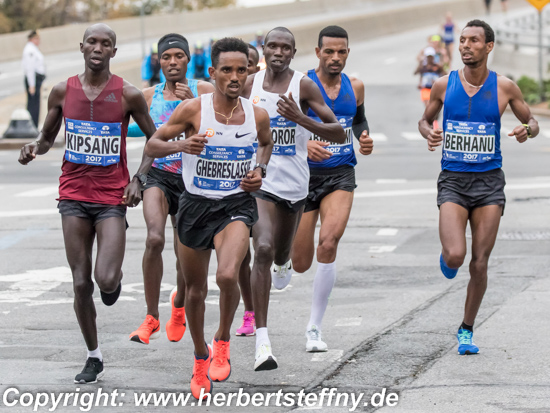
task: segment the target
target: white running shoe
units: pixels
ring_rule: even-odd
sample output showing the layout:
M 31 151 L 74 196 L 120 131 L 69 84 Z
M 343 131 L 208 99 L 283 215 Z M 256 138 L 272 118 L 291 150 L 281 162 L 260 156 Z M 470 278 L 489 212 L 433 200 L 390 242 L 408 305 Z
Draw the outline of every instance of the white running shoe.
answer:
M 310 330 L 306 331 L 305 337 L 307 338 L 306 349 L 307 352 L 325 352 L 329 349 L 327 345 L 321 338 L 321 332 L 316 325 L 312 325 Z
M 272 283 L 276 289 L 281 290 L 285 288 L 290 282 L 291 278 L 293 274 L 292 266 L 292 262 L 290 259 L 288 262 L 281 266 L 274 264 L 271 271 L 272 277 Z
M 271 346 L 268 344 L 261 344 L 256 351 L 255 358 L 254 371 L 261 371 L 277 369 L 278 365 L 275 357 L 272 353 Z

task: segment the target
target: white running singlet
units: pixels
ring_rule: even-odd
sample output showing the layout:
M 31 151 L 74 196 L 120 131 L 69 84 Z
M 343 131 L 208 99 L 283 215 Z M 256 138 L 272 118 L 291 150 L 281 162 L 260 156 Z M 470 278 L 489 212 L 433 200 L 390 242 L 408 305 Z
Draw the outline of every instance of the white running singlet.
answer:
M 267 111 L 270 118 L 272 136 L 274 141 L 273 151 L 267 169 L 267 174 L 263 181 L 261 189 L 278 197 L 293 202 L 299 201 L 307 197 L 309 181 L 309 167 L 307 161 L 307 145 L 311 132 L 293 122 L 289 121 L 277 113 L 277 103 L 280 98 L 278 93 L 266 92 L 263 88 L 266 70 L 256 73 L 251 91 L 250 100 Z M 304 74 L 296 70 L 285 94 L 288 98 L 290 91 L 296 103 L 300 108 L 300 83 Z
M 213 107 L 213 93 L 201 95 L 201 118 L 199 134 L 205 134 L 208 141 L 200 155 L 183 154 L 182 161 L 182 174 L 186 191 L 192 194 L 206 197 L 212 199 L 221 199 L 227 196 L 244 192 L 240 186 L 241 181 L 251 169 L 251 162 L 254 152 L 253 144 L 257 137 L 257 129 L 253 106 L 248 99 L 239 98 L 245 113 L 245 122 L 240 125 L 226 125 L 218 122 L 215 118 L 215 113 Z

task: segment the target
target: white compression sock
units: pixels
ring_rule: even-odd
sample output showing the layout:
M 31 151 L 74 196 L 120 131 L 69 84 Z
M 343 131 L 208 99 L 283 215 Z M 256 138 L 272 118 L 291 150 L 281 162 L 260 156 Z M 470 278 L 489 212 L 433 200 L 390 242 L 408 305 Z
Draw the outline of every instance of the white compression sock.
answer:
M 334 286 L 336 278 L 336 267 L 335 262 L 326 264 L 317 262 L 317 269 L 313 283 L 313 295 L 310 319 L 306 330 L 310 330 L 312 325 L 316 325 L 320 329 L 324 314 L 328 304 L 329 297 Z
M 99 347 L 92 351 L 88 350 L 87 351 L 87 356 L 88 358 L 92 357 L 93 358 L 97 358 L 101 361 L 103 361 L 102 353 L 101 352 L 99 348 Z
M 266 344 L 271 345 L 270 342 L 268 335 L 268 331 L 267 327 L 263 327 L 261 328 L 257 328 L 256 331 L 256 351 L 262 344 Z

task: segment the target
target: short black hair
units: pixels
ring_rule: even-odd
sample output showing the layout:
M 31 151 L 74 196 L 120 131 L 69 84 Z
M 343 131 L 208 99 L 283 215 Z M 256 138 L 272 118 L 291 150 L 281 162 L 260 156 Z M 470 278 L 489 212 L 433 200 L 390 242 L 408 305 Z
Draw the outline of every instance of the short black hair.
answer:
M 255 59 L 256 64 L 258 64 L 260 59 L 259 53 L 256 47 L 253 45 L 249 43 L 247 45 L 249 49 L 249 58 L 251 50 L 252 52 L 255 56 L 254 61 Z
M 331 25 L 332 26 L 328 26 L 321 30 L 319 34 L 318 41 L 318 48 L 322 48 L 323 37 L 341 38 L 345 38 L 349 44 L 349 41 L 348 34 L 346 30 L 339 26 Z
M 226 37 L 219 40 L 212 46 L 211 57 L 213 67 L 217 67 L 219 61 L 219 57 L 221 53 L 228 52 L 239 52 L 244 53 L 248 61 L 249 52 L 249 48 L 247 44 L 242 40 L 237 38 L 231 37 Z
M 28 35 L 28 40 L 30 40 L 36 36 L 38 36 L 38 34 L 36 30 L 32 30 Z
M 493 30 L 489 24 L 484 21 L 477 19 L 475 19 L 468 22 L 465 27 L 479 27 L 483 28 L 485 35 L 485 43 L 494 42 L 495 40 L 495 35 Z
M 273 32 L 281 32 L 286 33 L 291 35 L 292 39 L 292 44 L 295 49 L 295 39 L 294 35 L 289 29 L 285 27 L 280 26 L 274 28 L 267 33 L 264 39 L 264 44 L 267 44 L 268 39 L 269 35 Z

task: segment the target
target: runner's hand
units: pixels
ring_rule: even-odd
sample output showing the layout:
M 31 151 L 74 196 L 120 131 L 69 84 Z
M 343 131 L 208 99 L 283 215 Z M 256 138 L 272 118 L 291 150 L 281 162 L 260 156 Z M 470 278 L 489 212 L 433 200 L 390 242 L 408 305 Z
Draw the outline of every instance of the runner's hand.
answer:
M 20 153 L 19 160 L 18 160 L 22 165 L 26 165 L 33 160 L 34 160 L 37 154 L 38 150 L 38 145 L 36 141 L 34 141 L 30 143 L 23 146 Z
M 442 129 L 438 129 L 436 130 L 430 129 L 430 133 L 429 131 L 427 138 L 428 144 L 428 149 L 431 151 L 435 151 L 436 147 L 441 145 L 443 140 L 443 131 Z
M 175 96 L 179 99 L 183 100 L 188 99 L 192 99 L 195 97 L 192 92 L 188 85 L 181 83 L 176 82 L 176 85 Z
M 522 125 L 516 127 L 513 131 L 507 135 L 511 137 L 515 136 L 516 140 L 520 143 L 526 142 L 528 138 L 528 134 L 526 128 Z
M 178 141 L 181 148 L 181 152 L 182 152 L 194 155 L 199 155 L 203 150 L 205 146 L 208 141 L 205 134 L 196 134 L 184 139 Z
M 262 182 L 262 178 L 260 172 L 256 170 L 252 170 L 248 172 L 247 177 L 242 180 L 240 185 L 243 190 L 247 192 L 255 192 L 261 189 Z
M 307 143 L 308 157 L 311 160 L 315 162 L 321 162 L 328 159 L 332 156 L 332 152 L 329 151 L 323 148 L 330 145 L 328 142 L 318 141 L 313 141 L 309 140 Z
M 373 149 L 373 139 L 368 135 L 368 131 L 364 130 L 366 131 L 363 131 L 359 139 L 359 152 L 363 155 L 369 155 L 372 153 Z
M 305 116 L 294 100 L 291 91 L 288 97 L 284 95 L 279 95 L 280 98 L 277 104 L 278 107 L 277 112 L 282 116 L 288 120 L 297 123 Z
M 126 187 L 124 191 L 123 200 L 120 202 L 124 205 L 126 205 L 129 207 L 136 207 L 140 202 L 142 198 L 141 185 L 138 179 L 133 179 Z

